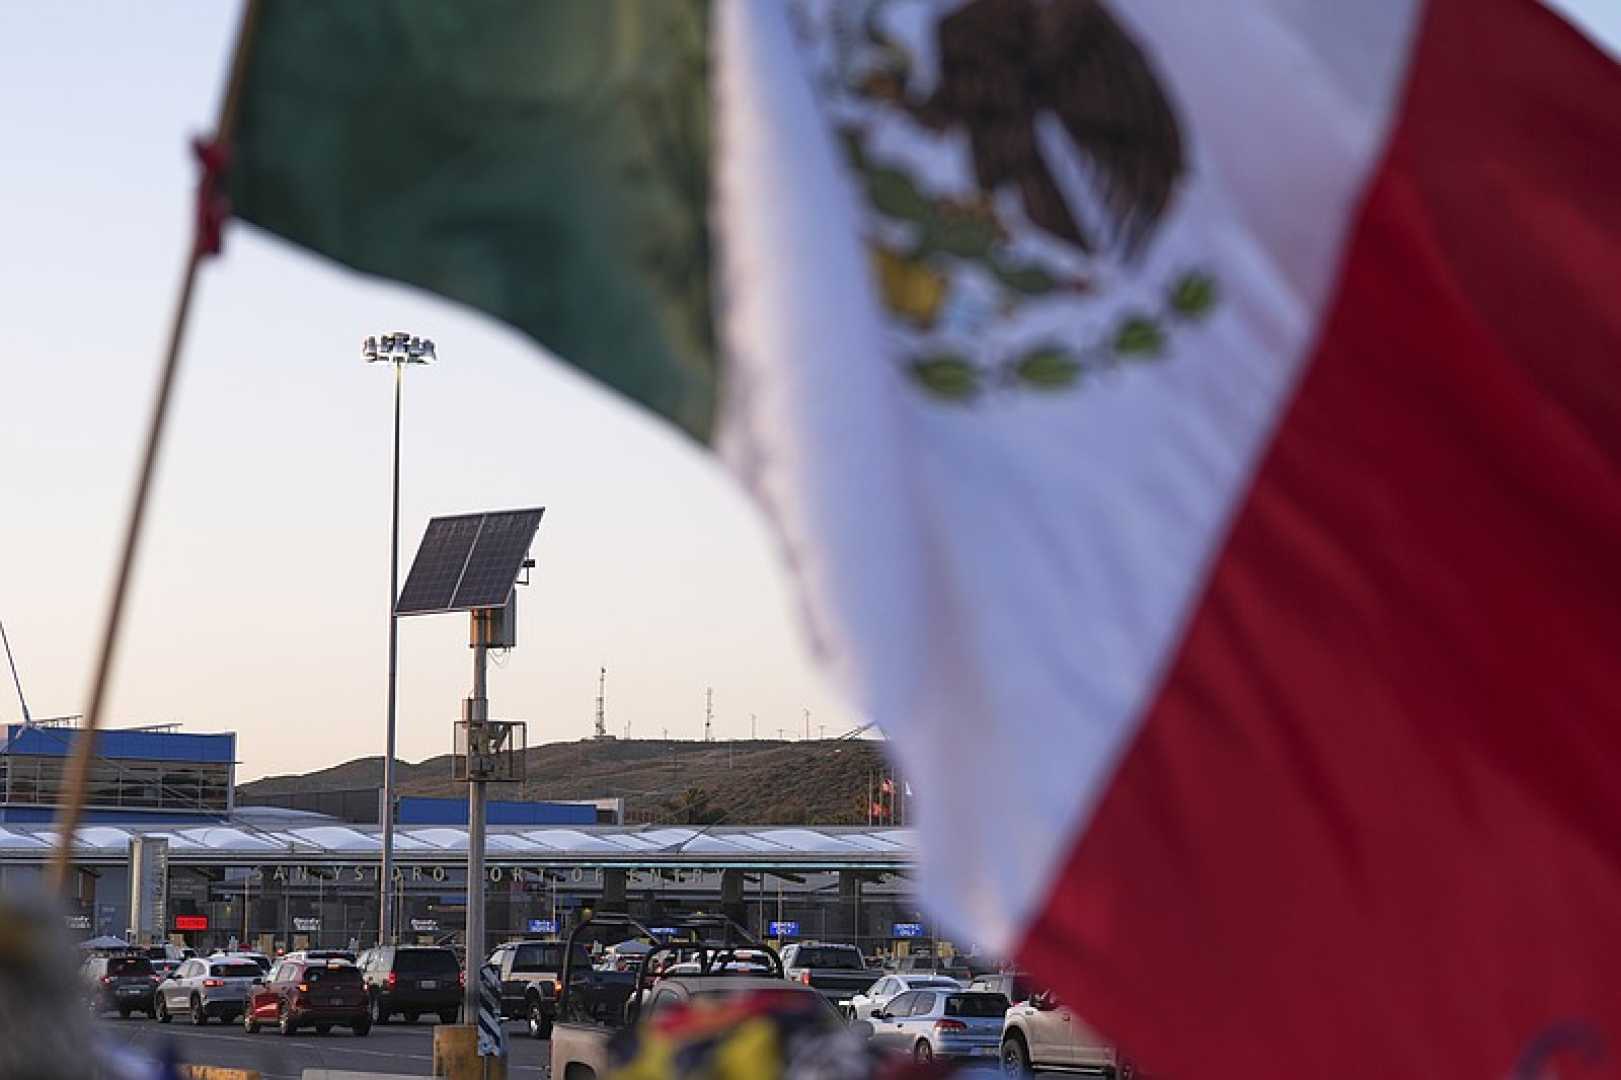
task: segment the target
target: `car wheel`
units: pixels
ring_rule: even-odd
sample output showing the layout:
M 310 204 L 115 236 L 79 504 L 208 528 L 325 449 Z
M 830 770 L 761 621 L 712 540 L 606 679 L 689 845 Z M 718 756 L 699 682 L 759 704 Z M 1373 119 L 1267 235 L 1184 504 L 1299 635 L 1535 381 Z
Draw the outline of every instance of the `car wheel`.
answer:
M 257 1020 L 256 1021 L 250 1013 L 243 1016 L 243 1028 L 246 1034 L 257 1034 L 261 1026 Z
M 330 1033 L 332 1025 L 328 1024 L 317 1024 L 315 1028 L 317 1035 L 326 1035 Z
M 1011 1077 L 1025 1077 L 1030 1075 L 1031 1069 L 1030 1057 L 1026 1046 L 1022 1039 L 1015 1035 L 1004 1040 L 1002 1044 L 1000 1058 L 1004 1074 Z
M 410 1024 L 416 1024 L 420 1018 L 420 1013 L 413 1011 L 406 1011 L 404 1014 L 405 1021 Z
M 386 1025 L 389 1021 L 389 1015 L 385 1008 L 380 996 L 373 996 L 370 1007 L 372 1024 L 377 1026 Z
M 460 1019 L 460 1009 L 437 1014 L 440 1023 L 444 1025 L 450 1025 L 457 1024 Z
M 172 1018 L 168 1010 L 165 998 L 161 995 L 157 995 L 154 1005 L 154 1018 L 157 1022 L 165 1024 L 169 1023 Z
M 208 1018 L 206 1010 L 200 998 L 194 997 L 191 1002 L 190 1013 L 190 1017 L 192 1025 L 202 1026 L 207 1024 Z
M 129 1019 L 132 1009 L 125 1006 L 121 1006 L 117 1009 L 121 1019 Z
M 931 1044 L 921 1039 L 915 1046 L 913 1054 L 914 1061 L 920 1064 L 927 1064 L 932 1062 L 934 1056 Z
M 278 1028 L 281 1036 L 290 1036 L 294 1034 L 297 1028 L 297 1024 L 291 1012 L 284 1003 L 279 1010 L 278 1017 Z
M 368 1035 L 371 1029 L 371 1022 L 364 1018 L 352 1025 L 353 1034 L 357 1037 L 364 1037 Z

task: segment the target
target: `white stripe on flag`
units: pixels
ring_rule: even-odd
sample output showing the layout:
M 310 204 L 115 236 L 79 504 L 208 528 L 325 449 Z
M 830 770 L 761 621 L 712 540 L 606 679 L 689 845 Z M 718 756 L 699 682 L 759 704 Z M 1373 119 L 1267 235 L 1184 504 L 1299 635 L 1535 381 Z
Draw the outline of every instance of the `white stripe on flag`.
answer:
M 1184 129 L 1188 170 L 1140 261 L 1093 259 L 1077 296 L 1025 303 L 1016 316 L 974 300 L 987 272 L 949 257 L 911 272 L 950 291 L 939 320 L 963 319 L 963 349 L 1030 348 L 1031 332 L 1081 346 L 1134 312 L 1165 306 L 1166 284 L 1190 268 L 1213 275 L 1219 300 L 1206 319 L 1179 326 L 1160 355 L 1083 377 L 1064 391 L 1011 393 L 994 386 L 967 403 L 929 398 L 906 373 L 920 331 L 880 308 L 868 248 L 918 235 L 879 217 L 853 182 L 831 128 L 856 133 L 882 166 L 956 213 L 977 204 L 967 139 L 928 132 L 891 105 L 839 97 L 854 78 L 809 78 L 810 67 L 862 26 L 837 26 L 838 6 L 807 0 L 797 38 L 786 4 L 717 5 L 716 195 L 727 372 L 718 447 L 774 520 L 797 578 L 815 645 L 845 688 L 889 736 L 908 774 L 931 778 L 916 796 L 923 898 L 952 931 L 1000 951 L 1014 948 L 1134 733 L 1303 359 L 1339 262 L 1336 246 L 1381 144 L 1414 19 L 1415 0 L 1337 6 L 1329 0 L 1270 0 L 1203 6 L 1165 0 L 1110 5 L 1147 52 Z M 884 31 L 910 44 L 919 88 L 930 83 L 927 5 L 898 5 Z M 997 202 L 991 211 L 1027 233 L 1032 226 Z

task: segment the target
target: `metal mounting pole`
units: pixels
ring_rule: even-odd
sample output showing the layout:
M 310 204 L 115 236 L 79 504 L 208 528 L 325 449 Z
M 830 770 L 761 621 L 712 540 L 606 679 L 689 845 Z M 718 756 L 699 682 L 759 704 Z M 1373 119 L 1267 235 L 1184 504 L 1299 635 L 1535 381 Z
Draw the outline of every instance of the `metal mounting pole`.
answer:
M 395 375 L 389 627 L 386 739 L 381 815 L 382 819 L 382 846 L 379 888 L 380 905 L 379 943 L 388 944 L 397 941 L 393 879 L 394 863 L 394 832 L 398 627 L 398 617 L 395 611 L 398 594 L 401 407 L 404 361 L 394 361 Z
M 475 1023 L 478 1010 L 478 972 L 485 957 L 485 853 L 486 781 L 471 778 L 468 790 L 468 846 L 466 912 L 466 972 L 463 1023 Z M 470 777 L 481 776 L 488 741 L 487 657 L 495 613 L 487 608 L 471 611 L 471 643 L 474 653 L 472 694 L 464 704 L 467 735 L 468 772 Z

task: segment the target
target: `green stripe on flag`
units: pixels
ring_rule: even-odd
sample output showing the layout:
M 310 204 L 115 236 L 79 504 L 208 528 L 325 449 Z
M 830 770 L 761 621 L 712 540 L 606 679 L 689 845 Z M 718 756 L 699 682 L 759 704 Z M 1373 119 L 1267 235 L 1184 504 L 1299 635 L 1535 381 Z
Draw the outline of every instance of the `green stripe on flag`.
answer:
M 236 215 L 356 269 L 413 284 L 476 307 L 527 332 L 559 356 L 672 419 L 700 440 L 710 435 L 716 389 L 707 214 L 709 183 L 708 7 L 704 0 L 482 0 L 478 3 L 315 4 L 265 0 L 252 42 L 232 169 L 232 196 Z

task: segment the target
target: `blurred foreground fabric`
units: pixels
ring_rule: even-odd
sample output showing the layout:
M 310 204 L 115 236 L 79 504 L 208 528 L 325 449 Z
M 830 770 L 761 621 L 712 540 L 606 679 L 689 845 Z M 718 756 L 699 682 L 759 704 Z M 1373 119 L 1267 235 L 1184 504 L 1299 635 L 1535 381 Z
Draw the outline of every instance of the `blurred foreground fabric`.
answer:
M 1569 1062 L 1570 1032 L 1621 1062 L 1621 602 L 1621 73 L 1579 33 L 1532 0 L 1262 0 L 1207 5 L 1171 0 L 807 0 L 796 4 L 573 2 L 313 6 L 270 0 L 254 33 L 231 188 L 240 217 L 361 270 L 410 282 L 483 309 L 713 445 L 770 518 L 797 584 L 809 646 L 889 736 L 915 788 L 923 895 L 951 937 L 1018 957 L 1155 1072 L 1189 1076 L 1528 1076 Z

